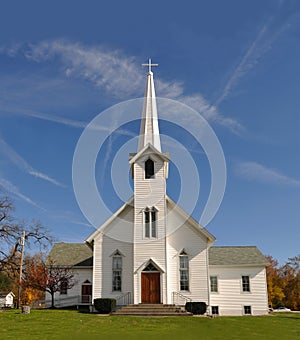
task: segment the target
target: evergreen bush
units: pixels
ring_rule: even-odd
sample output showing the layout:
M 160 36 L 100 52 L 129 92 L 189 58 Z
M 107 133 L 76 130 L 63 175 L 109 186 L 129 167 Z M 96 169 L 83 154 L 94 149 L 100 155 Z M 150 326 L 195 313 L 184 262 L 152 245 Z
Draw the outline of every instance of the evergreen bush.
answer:
M 185 306 L 186 311 L 190 312 L 197 315 L 202 315 L 206 312 L 207 308 L 207 306 L 205 302 L 187 302 Z
M 115 299 L 107 298 L 97 298 L 95 299 L 94 300 L 94 306 L 97 311 L 101 314 L 107 314 L 115 310 L 116 305 L 116 301 Z

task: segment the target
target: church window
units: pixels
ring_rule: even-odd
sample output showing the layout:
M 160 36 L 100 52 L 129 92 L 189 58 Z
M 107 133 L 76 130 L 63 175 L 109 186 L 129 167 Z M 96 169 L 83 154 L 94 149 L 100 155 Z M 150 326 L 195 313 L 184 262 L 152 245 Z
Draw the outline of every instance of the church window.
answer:
M 147 207 L 144 211 L 144 232 L 145 238 L 157 238 L 157 211 L 154 207 L 150 208 Z
M 151 210 L 151 233 L 153 238 L 156 238 L 157 236 L 157 220 L 156 222 L 157 216 L 157 212 L 153 210 L 152 212 Z
M 179 258 L 179 265 L 180 283 L 180 290 L 185 291 L 189 290 L 189 265 L 188 256 L 184 250 L 180 253 Z
M 61 295 L 65 295 L 67 294 L 68 284 L 67 280 L 63 279 L 62 280 L 60 283 L 60 293 Z
M 122 281 L 122 258 L 121 254 L 117 251 L 116 251 L 113 256 L 112 261 L 112 291 L 121 291 Z
M 154 178 L 154 162 L 149 158 L 145 163 L 145 179 L 149 179 Z
M 250 292 L 250 280 L 249 276 L 242 276 L 242 288 L 243 292 Z
M 148 238 L 150 237 L 150 211 L 144 211 L 145 217 L 145 237 Z
M 158 270 L 153 263 L 150 262 L 144 269 L 143 272 L 158 272 Z
M 211 307 L 212 313 L 212 315 L 219 315 L 219 307 L 217 306 L 213 306 Z
M 217 276 L 211 276 L 210 279 L 210 284 L 211 292 L 218 292 L 218 281 Z
M 244 315 L 251 315 L 252 314 L 251 307 L 252 306 L 244 306 Z

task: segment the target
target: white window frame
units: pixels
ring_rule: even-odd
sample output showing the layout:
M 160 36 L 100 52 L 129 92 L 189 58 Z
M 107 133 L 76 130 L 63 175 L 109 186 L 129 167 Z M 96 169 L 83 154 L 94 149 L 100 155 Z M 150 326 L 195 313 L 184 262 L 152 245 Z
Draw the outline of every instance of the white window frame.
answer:
M 242 275 L 241 278 L 241 289 L 242 293 L 251 293 L 251 279 L 250 275 Z M 244 277 L 248 277 L 248 282 L 249 290 L 245 290 L 244 288 L 244 284 L 243 279 Z
M 252 315 L 252 306 L 250 305 L 244 305 L 243 308 L 243 315 Z M 249 307 L 250 309 L 250 313 L 246 313 L 245 309 Z
M 218 293 L 219 291 L 219 283 L 218 276 L 216 275 L 211 275 L 210 278 L 210 292 L 213 293 Z M 215 278 L 216 280 L 216 290 L 212 290 L 212 278 Z
M 187 292 L 190 291 L 190 279 L 189 262 L 189 256 L 184 249 L 179 253 L 178 259 L 179 271 L 179 290 L 183 292 Z M 181 286 L 181 272 L 183 271 L 187 272 L 187 289 L 182 289 Z M 181 267 L 181 258 L 183 258 L 184 256 L 187 260 L 187 267 Z
M 143 211 L 143 227 L 144 225 L 143 232 L 143 237 L 146 239 L 157 239 L 158 237 L 158 209 L 155 207 L 150 207 L 152 208 L 146 207 Z M 149 221 L 148 226 L 146 223 L 146 214 L 149 214 Z M 153 216 L 155 216 L 155 219 L 153 219 Z
M 214 315 L 220 315 L 220 310 L 219 306 L 213 305 L 215 306 L 211 306 L 211 314 Z M 217 308 L 217 313 L 213 313 L 213 308 Z
M 122 290 L 122 281 L 123 261 L 123 257 L 122 253 L 118 250 L 117 250 L 111 255 L 112 259 L 112 265 L 111 263 L 112 272 L 112 292 L 121 292 Z M 115 276 L 118 272 L 120 279 L 120 289 L 116 289 L 118 288 L 116 284 L 115 285 L 115 280 L 116 276 Z M 114 262 L 115 259 L 119 259 L 120 261 L 120 268 L 114 268 Z

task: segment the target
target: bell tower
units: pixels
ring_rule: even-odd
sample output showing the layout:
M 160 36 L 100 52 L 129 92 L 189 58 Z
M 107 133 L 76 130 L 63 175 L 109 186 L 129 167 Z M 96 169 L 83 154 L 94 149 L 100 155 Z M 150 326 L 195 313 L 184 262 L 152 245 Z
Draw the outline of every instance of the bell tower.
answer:
M 142 279 L 143 272 L 150 260 L 158 268 L 160 273 L 159 277 L 160 293 L 156 295 L 158 300 L 157 303 L 162 303 L 166 301 L 166 266 L 167 262 L 166 257 L 166 181 L 168 174 L 169 154 L 161 151 L 156 99 L 153 75 L 150 67 L 158 64 L 151 64 L 151 59 L 148 64 L 144 64 L 149 67 L 146 84 L 138 146 L 138 152 L 130 155 L 131 172 L 134 182 L 134 261 L 134 303 L 142 303 L 146 293 L 141 290 L 143 290 Z

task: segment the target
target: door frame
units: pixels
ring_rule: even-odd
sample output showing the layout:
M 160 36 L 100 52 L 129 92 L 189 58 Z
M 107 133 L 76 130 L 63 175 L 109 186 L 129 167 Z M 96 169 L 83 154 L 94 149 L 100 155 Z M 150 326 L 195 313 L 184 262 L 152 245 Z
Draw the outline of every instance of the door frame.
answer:
M 92 299 L 93 287 L 92 283 L 83 283 L 81 286 L 81 298 L 80 296 L 81 303 L 90 303 L 88 304 L 92 303 Z M 83 293 L 84 288 L 88 287 L 90 288 L 90 294 L 83 294 Z M 89 297 L 90 295 L 90 299 Z
M 148 304 L 146 303 L 152 304 L 150 303 L 157 304 L 161 304 L 162 298 L 161 289 L 162 285 L 162 281 L 161 272 L 158 270 L 154 271 L 142 271 L 141 274 L 141 293 L 140 298 L 141 303 L 143 303 Z M 159 297 L 157 302 L 143 302 L 143 278 L 142 280 L 143 275 L 150 275 L 152 274 L 157 274 L 158 278 L 159 278 L 159 282 L 158 286 L 159 290 Z M 150 292 L 149 293 L 150 295 Z

